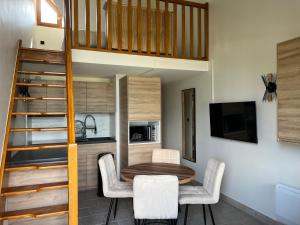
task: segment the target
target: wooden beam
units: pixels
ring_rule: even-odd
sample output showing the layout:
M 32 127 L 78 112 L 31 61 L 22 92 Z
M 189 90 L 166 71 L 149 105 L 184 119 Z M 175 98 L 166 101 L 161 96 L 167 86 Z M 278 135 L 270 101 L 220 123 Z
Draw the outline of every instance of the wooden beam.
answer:
M 138 46 L 138 53 L 141 53 L 142 51 L 142 13 L 141 0 L 138 0 L 137 7 L 137 26 L 138 26 L 137 28 L 138 38 L 137 42 Z
M 207 2 L 205 12 L 205 60 L 209 60 L 209 5 Z
M 160 21 L 161 16 L 160 9 L 160 0 L 156 0 L 156 55 L 159 56 L 160 56 L 160 37 L 161 39 L 160 31 L 160 27 L 161 19 Z
M 112 7 L 111 0 L 107 0 L 107 18 L 108 34 L 107 40 L 108 44 L 108 50 L 111 50 L 112 48 L 112 22 L 111 13 Z
M 85 0 L 86 6 L 86 47 L 88 47 L 89 49 L 90 45 L 90 0 Z
M 79 18 L 78 11 L 78 0 L 74 0 L 74 47 L 77 48 L 78 48 L 79 44 L 78 43 L 78 33 L 79 27 L 78 16 Z
M 169 53 L 169 17 L 168 0 L 166 0 L 165 3 L 165 30 L 164 45 L 165 55 L 168 55 Z
M 128 15 L 127 21 L 128 19 L 128 52 L 131 53 L 132 51 L 132 0 L 128 0 L 128 13 L 127 17 Z
M 173 19 L 174 17 L 173 22 L 173 56 L 176 57 L 178 56 L 177 41 L 177 5 L 175 2 L 173 5 Z
M 101 48 L 101 0 L 97 0 L 97 48 Z
M 14 107 L 14 98 L 16 94 L 16 83 L 18 78 L 19 60 L 18 56 L 21 48 L 22 42 L 20 39 L 18 42 L 15 59 L 15 65 L 13 77 L 12 86 L 12 90 L 10 95 L 9 108 L 6 126 L 4 140 L 2 152 L 1 166 L 0 169 L 0 193 L 2 193 L 3 182 L 4 178 L 4 171 L 7 158 L 7 150 L 9 141 L 9 137 L 10 133 L 9 131 L 11 127 L 12 116 Z
M 202 60 L 200 59 L 202 59 L 202 19 L 201 8 L 198 8 L 198 59 Z
M 182 40 L 182 58 L 185 58 L 186 56 L 186 50 L 185 35 L 185 7 L 186 6 L 182 5 L 182 38 L 181 36 Z
M 68 148 L 68 177 L 69 185 L 68 183 L 69 189 L 69 225 L 78 225 L 78 163 L 77 144 L 70 144 Z
M 122 51 L 122 10 L 123 12 L 122 7 L 122 0 L 118 0 L 117 7 L 117 13 L 118 11 L 117 19 L 118 17 L 117 24 L 117 28 L 118 44 L 118 50 L 121 51 Z
M 147 0 L 147 38 L 146 36 L 147 42 L 147 54 L 150 55 L 151 53 L 151 0 Z
M 194 21 L 193 23 L 194 16 L 193 11 L 193 7 L 190 7 L 190 58 L 194 58 Z

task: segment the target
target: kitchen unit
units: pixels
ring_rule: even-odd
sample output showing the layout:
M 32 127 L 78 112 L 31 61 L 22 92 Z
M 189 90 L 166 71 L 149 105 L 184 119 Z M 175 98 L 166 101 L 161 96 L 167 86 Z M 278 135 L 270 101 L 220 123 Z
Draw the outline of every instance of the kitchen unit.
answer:
M 151 162 L 152 151 L 156 148 L 161 148 L 161 143 L 160 139 L 161 135 L 161 130 L 160 126 L 161 122 L 161 82 L 159 77 L 126 76 L 120 80 L 120 140 L 121 168 L 140 163 Z
M 74 81 L 74 99 L 75 113 L 111 113 L 115 112 L 114 90 L 112 81 L 100 82 Z
M 90 140 L 86 142 L 79 142 L 78 145 L 78 181 L 79 191 L 84 190 L 95 189 L 97 188 L 98 176 L 97 178 L 98 172 L 98 165 L 97 158 L 100 153 L 109 152 L 116 154 L 116 144 L 114 139 L 104 138 L 103 139 L 99 138 L 95 138 L 94 140 Z

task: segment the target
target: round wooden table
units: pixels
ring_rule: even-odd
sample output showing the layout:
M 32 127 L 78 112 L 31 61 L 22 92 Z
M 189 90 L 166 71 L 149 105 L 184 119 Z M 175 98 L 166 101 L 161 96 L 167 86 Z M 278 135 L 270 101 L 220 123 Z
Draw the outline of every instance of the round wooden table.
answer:
M 133 182 L 134 177 L 137 175 L 172 175 L 177 176 L 180 184 L 184 184 L 189 183 L 193 179 L 195 175 L 195 171 L 192 169 L 188 167 L 182 165 L 163 163 L 144 163 L 142 164 L 138 164 L 131 166 L 125 168 L 121 170 L 121 178 L 126 181 L 129 182 Z

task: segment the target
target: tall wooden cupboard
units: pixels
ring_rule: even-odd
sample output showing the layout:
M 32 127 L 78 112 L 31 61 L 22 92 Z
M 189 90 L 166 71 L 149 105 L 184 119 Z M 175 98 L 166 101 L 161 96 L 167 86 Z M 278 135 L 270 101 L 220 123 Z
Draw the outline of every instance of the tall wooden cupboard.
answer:
M 295 39 L 278 44 L 277 53 L 277 65 L 278 81 L 277 83 L 278 87 L 277 91 L 278 95 L 278 140 L 283 142 L 300 143 L 300 37 Z
M 126 76 L 120 80 L 120 134 L 121 168 L 132 165 L 142 163 L 151 162 L 153 149 L 157 148 L 161 148 L 161 142 L 135 143 L 134 144 L 130 143 L 128 133 L 129 129 L 129 125 L 131 122 L 148 121 L 157 121 L 160 125 L 161 117 L 161 81 L 159 77 Z

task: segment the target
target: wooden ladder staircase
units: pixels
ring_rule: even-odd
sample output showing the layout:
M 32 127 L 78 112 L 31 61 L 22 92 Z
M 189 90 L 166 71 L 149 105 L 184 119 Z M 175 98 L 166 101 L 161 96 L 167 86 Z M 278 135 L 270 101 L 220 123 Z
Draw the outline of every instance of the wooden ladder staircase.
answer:
M 27 48 L 21 47 L 21 41 L 19 41 L 16 59 L 14 76 L 9 108 L 8 118 L 2 155 L 2 160 L 0 174 L 0 201 L 1 205 L 0 212 L 0 224 L 27 225 L 40 225 L 44 224 L 53 225 L 78 225 L 77 176 L 77 145 L 75 144 L 74 123 L 74 112 L 72 88 L 72 72 L 70 51 L 67 47 L 66 51 L 55 51 Z M 49 161 L 45 160 L 41 162 L 27 162 L 15 163 L 11 161 L 14 157 L 23 153 L 29 153 L 46 152 L 51 156 L 53 150 L 57 152 L 61 151 L 66 153 L 66 157 Z M 33 143 L 15 144 L 15 142 L 21 142 L 18 138 L 31 133 L 47 134 L 55 132 L 65 133 L 65 141 L 56 143 L 55 140 L 37 144 Z M 36 118 L 51 118 L 54 116 L 59 116 L 67 121 L 67 126 L 27 127 L 19 127 L 20 121 Z M 35 96 L 21 95 L 21 90 L 34 90 L 35 88 L 44 89 L 64 89 L 64 96 Z M 54 104 L 62 104 L 64 109 L 60 111 L 33 111 L 28 108 L 28 104 L 35 102 L 57 102 Z M 52 68 L 51 66 L 63 68 L 64 71 L 44 71 L 29 69 L 25 65 L 30 65 L 34 68 Z M 41 78 L 36 82 L 29 82 L 37 77 Z M 55 83 L 55 78 L 59 78 L 59 84 Z M 51 78 L 50 85 L 47 79 Z M 27 104 L 26 108 L 21 105 Z M 23 134 L 23 136 L 15 136 L 20 134 Z

